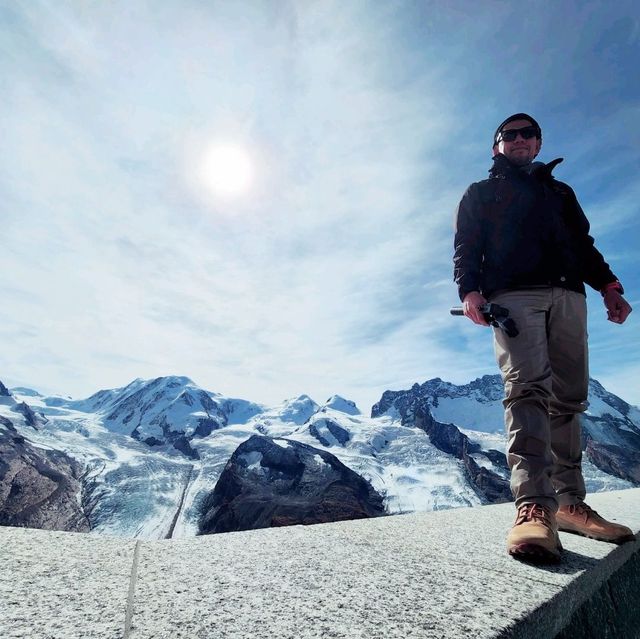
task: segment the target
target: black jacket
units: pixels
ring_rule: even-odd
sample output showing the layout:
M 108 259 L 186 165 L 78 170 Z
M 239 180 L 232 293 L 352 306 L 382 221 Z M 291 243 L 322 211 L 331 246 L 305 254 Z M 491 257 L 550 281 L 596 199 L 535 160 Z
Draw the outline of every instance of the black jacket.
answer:
M 562 159 L 557 159 L 546 165 L 539 162 L 520 168 L 513 164 L 502 154 L 495 156 L 489 179 L 472 184 L 464 194 L 456 214 L 454 249 L 454 277 L 461 301 L 470 291 L 479 291 L 486 297 L 498 290 L 527 288 L 533 286 L 558 286 L 585 294 L 584 282 L 598 290 L 617 279 L 596 247 L 589 233 L 589 223 L 572 189 L 552 176 L 551 171 Z

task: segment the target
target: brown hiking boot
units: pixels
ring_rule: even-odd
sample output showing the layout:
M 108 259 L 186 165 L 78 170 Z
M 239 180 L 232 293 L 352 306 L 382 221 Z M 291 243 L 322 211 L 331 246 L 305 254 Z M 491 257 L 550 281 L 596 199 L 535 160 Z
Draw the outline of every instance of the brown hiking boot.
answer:
M 634 541 L 635 537 L 631 529 L 623 525 L 613 523 L 606 520 L 584 502 L 580 502 L 574 505 L 562 506 L 557 511 L 557 519 L 559 530 L 576 534 L 598 540 L 619 544 L 629 541 Z
M 555 517 L 549 508 L 536 504 L 526 504 L 518 508 L 515 524 L 508 534 L 507 543 L 508 553 L 516 558 L 535 563 L 556 563 L 560 561 L 562 548 L 559 538 Z

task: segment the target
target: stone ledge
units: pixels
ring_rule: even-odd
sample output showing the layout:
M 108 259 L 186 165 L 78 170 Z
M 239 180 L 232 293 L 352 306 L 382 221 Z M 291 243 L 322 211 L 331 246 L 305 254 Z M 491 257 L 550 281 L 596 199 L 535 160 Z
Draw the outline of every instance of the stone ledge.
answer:
M 499 505 L 324 524 L 239 532 L 176 540 L 142 541 L 17 528 L 0 528 L 0 635 L 4 638 L 63 639 L 292 638 L 500 638 L 637 637 L 640 627 L 640 544 L 637 540 L 620 547 L 561 533 L 565 558 L 560 566 L 539 568 L 516 562 L 505 554 L 505 537 L 514 515 L 513 504 Z M 589 495 L 589 503 L 607 517 L 640 530 L 640 489 Z

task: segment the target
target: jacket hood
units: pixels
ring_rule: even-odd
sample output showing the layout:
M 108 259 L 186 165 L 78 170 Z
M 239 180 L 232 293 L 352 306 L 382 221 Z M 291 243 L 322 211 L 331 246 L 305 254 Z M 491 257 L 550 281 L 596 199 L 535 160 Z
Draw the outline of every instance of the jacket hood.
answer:
M 490 177 L 504 176 L 511 172 L 522 171 L 539 179 L 543 180 L 552 178 L 552 172 L 555 167 L 564 160 L 561 158 L 557 158 L 548 163 L 537 161 L 521 167 L 513 163 L 504 155 L 500 153 L 493 157 L 493 165 L 489 171 Z

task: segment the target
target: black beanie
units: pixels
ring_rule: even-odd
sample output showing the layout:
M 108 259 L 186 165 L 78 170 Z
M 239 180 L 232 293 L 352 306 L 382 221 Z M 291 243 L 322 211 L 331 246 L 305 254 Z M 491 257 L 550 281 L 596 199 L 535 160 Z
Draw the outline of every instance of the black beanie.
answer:
M 538 129 L 538 136 L 540 140 L 542 137 L 540 125 L 538 123 L 534 118 L 529 115 L 525 113 L 518 113 L 508 117 L 499 125 L 494 134 L 494 140 L 493 145 L 497 144 L 497 139 L 499 134 L 504 126 L 509 123 L 513 121 L 522 119 L 530 121 L 532 125 Z

